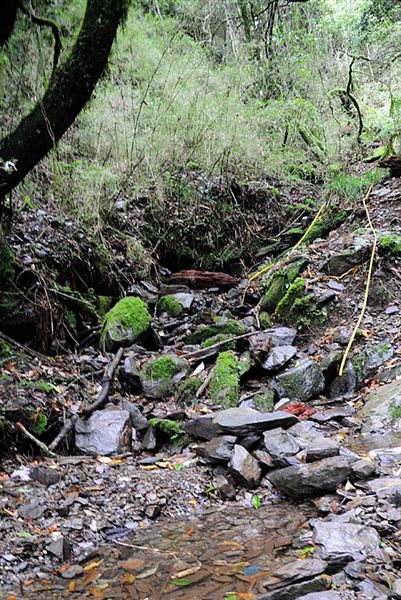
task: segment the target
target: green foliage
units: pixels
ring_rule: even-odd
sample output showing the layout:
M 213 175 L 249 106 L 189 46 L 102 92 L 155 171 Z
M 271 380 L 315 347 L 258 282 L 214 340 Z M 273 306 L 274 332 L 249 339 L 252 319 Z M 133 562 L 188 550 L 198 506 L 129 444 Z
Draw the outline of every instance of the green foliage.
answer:
M 392 419 L 396 420 L 397 419 L 401 419 L 401 405 L 396 405 L 398 404 L 393 403 L 390 408 L 390 412 Z
M 266 286 L 266 290 L 262 302 L 262 308 L 268 312 L 272 312 L 280 301 L 285 293 L 287 281 L 286 273 L 284 269 L 279 269 L 281 270 L 275 272 L 272 277 L 268 279 Z
M 370 186 L 381 181 L 383 177 L 383 171 L 380 169 L 373 169 L 360 176 L 350 175 L 343 171 L 339 165 L 333 165 L 331 169 L 328 177 L 325 183 L 325 191 L 328 196 L 332 196 L 333 195 L 340 200 L 352 201 L 358 199 L 365 194 Z
M 106 314 L 100 340 L 100 348 L 107 347 L 110 337 L 112 341 L 126 340 L 126 332 L 129 332 L 130 341 L 133 342 L 146 332 L 150 325 L 151 321 L 151 316 L 146 305 L 140 298 L 134 297 L 127 297 L 122 299 Z
M 46 431 L 48 423 L 48 419 L 46 415 L 42 412 L 39 412 L 35 417 L 32 424 L 31 429 L 34 434 L 39 436 L 41 435 Z
M 267 329 L 271 327 L 272 325 L 272 321 L 271 317 L 268 312 L 264 311 L 261 311 L 259 315 L 259 320 L 261 329 Z
M 207 348 L 215 344 L 216 343 L 224 341 L 229 339 L 233 336 L 229 335 L 231 334 L 219 333 L 207 339 L 201 343 L 201 348 Z M 225 348 L 234 350 L 236 346 L 236 345 L 235 341 L 231 341 L 224 345 Z
M 214 324 L 200 327 L 188 337 L 188 342 L 196 344 L 204 343 L 213 338 L 215 343 L 217 341 L 244 334 L 246 330 L 245 326 L 241 323 L 232 318 L 220 317 L 216 317 L 214 320 Z M 202 347 L 208 347 L 213 342 L 211 342 Z M 223 335 L 227 337 L 222 338 Z
M 152 380 L 169 380 L 173 377 L 177 370 L 177 365 L 175 361 L 169 356 L 160 356 L 149 361 L 146 366 L 146 373 L 148 377 Z
M 4 339 L 0 338 L 0 360 L 10 358 L 13 354 L 13 350 L 11 346 Z
M 257 394 L 253 399 L 253 403 L 257 409 L 263 412 L 270 412 L 273 410 L 274 406 L 275 395 L 274 390 L 267 390 Z
M 179 302 L 171 295 L 166 295 L 160 299 L 159 303 L 158 308 L 160 312 L 165 312 L 173 317 L 179 317 L 183 312 L 183 308 Z
M 184 402 L 190 404 L 194 404 L 196 401 L 196 394 L 199 388 L 202 383 L 201 379 L 193 377 L 184 380 L 178 387 L 178 398 Z
M 382 252 L 387 255 L 394 257 L 401 257 L 401 236 L 394 234 L 390 235 L 390 234 L 380 236 L 379 245 Z
M 149 420 L 149 424 L 156 429 L 157 429 L 164 433 L 169 437 L 171 441 L 176 441 L 182 437 L 185 433 L 181 426 L 180 422 L 167 419 L 151 418 Z
M 226 408 L 231 407 L 236 405 L 239 395 L 239 383 L 238 366 L 236 358 L 232 351 L 226 351 L 219 354 L 211 378 L 209 390 L 211 399 L 220 403 Z

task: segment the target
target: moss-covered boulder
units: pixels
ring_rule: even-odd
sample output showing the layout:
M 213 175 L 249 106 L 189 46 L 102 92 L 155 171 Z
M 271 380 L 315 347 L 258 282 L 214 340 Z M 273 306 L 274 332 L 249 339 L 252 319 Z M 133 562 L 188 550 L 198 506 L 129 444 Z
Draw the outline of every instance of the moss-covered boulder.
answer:
M 100 346 L 102 350 L 110 351 L 114 351 L 119 347 L 123 347 L 131 345 L 143 336 L 149 328 L 151 321 L 151 316 L 146 305 L 140 298 L 134 297 L 127 297 L 122 299 L 106 314 L 100 340 Z
M 180 422 L 169 419 L 150 418 L 149 423 L 154 429 L 164 434 L 168 437 L 170 441 L 177 442 L 182 438 L 185 433 L 182 427 Z
M 297 279 L 299 275 L 305 268 L 309 260 L 303 257 L 296 260 L 272 274 L 272 276 L 267 279 L 265 286 L 265 293 L 261 303 L 262 310 L 272 314 L 287 292 L 292 283 Z
M 207 347 L 218 341 L 222 341 L 224 336 L 228 339 L 235 336 L 244 334 L 246 331 L 244 324 L 230 317 L 220 316 L 215 318 L 212 324 L 208 325 L 204 325 L 200 327 L 188 337 L 188 343 L 201 344 L 207 343 L 202 347 Z M 213 342 L 209 341 L 213 338 Z
M 235 356 L 232 351 L 226 351 L 219 354 L 212 375 L 209 390 L 211 399 L 216 402 L 220 403 L 227 408 L 236 406 L 239 396 L 239 375 L 238 364 Z
M 383 234 L 379 240 L 379 245 L 380 253 L 387 256 L 396 257 L 401 257 L 401 236 L 394 234 Z
M 175 299 L 173 295 L 166 295 L 161 298 L 158 307 L 159 314 L 164 312 L 173 317 L 178 317 L 182 314 L 184 309 L 180 303 Z
M 145 396 L 152 398 L 163 398 L 172 394 L 176 389 L 178 384 L 184 377 L 188 369 L 188 362 L 184 359 L 172 353 L 162 355 L 149 360 L 145 366 L 141 369 L 140 376 L 141 383 Z

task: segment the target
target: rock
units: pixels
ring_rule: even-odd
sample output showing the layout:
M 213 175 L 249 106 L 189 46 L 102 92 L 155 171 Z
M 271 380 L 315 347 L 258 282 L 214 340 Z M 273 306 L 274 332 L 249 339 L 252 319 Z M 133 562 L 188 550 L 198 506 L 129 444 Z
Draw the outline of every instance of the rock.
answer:
M 297 598 L 297 600 L 341 600 L 341 597 L 337 592 L 329 590 L 330 591 L 317 592 L 313 592 L 302 596 Z
M 329 386 L 328 392 L 329 398 L 335 398 L 349 394 L 353 393 L 356 388 L 357 382 L 357 378 L 355 370 L 353 365 L 350 361 L 346 364 L 342 377 L 338 376 L 333 380 Z
M 345 346 L 347 345 L 353 330 L 344 326 L 338 326 L 334 332 L 333 337 L 333 341 L 342 345 Z
M 316 546 L 316 556 L 327 562 L 331 570 L 336 570 L 343 567 L 347 563 L 351 561 L 361 561 L 380 547 L 380 538 L 377 532 L 374 528 L 352 523 L 345 523 L 339 519 L 326 522 L 314 518 L 311 522 L 313 530 L 313 540 Z
M 389 343 L 381 343 L 383 344 L 370 345 L 361 352 L 352 357 L 352 361 L 358 384 L 363 382 L 368 377 L 374 375 L 378 368 L 387 362 L 394 354 L 394 349 Z
M 71 548 L 68 542 L 65 537 L 60 535 L 52 540 L 46 547 L 47 552 L 51 553 L 55 556 L 61 561 L 68 561 L 71 556 Z
M 58 483 L 64 479 L 64 475 L 50 468 L 46 468 L 38 466 L 30 468 L 30 478 L 35 481 L 47 486 L 54 485 Z
M 317 592 L 327 590 L 331 584 L 331 578 L 326 575 L 320 575 L 315 578 L 304 581 L 300 581 L 290 585 L 257 596 L 255 600 L 297 600 L 302 596 L 310 592 Z
M 247 373 L 249 372 L 252 367 L 252 359 L 251 354 L 249 351 L 245 351 L 239 356 L 237 364 L 237 368 L 239 377 L 241 377 Z
M 289 563 L 287 563 L 273 572 L 273 577 L 289 582 L 293 582 L 314 577 L 323 573 L 324 573 L 327 567 L 327 563 L 321 559 L 315 558 L 309 558 L 307 559 L 299 559 Z
M 274 465 L 273 464 L 273 460 L 271 456 L 266 452 L 262 450 L 256 450 L 254 453 L 255 458 L 258 460 L 260 465 L 265 469 L 272 469 Z
M 244 435 L 255 432 L 261 432 L 280 427 L 287 428 L 299 421 L 298 418 L 286 412 L 262 413 L 250 408 L 245 408 L 239 407 L 237 408 L 232 408 L 217 412 L 213 419 L 213 423 L 224 433 L 231 433 L 240 435 Z
M 190 420 L 183 424 L 183 429 L 192 437 L 196 439 L 210 440 L 217 436 L 221 433 L 218 426 L 214 422 L 214 415 L 206 415 Z
M 294 498 L 300 498 L 311 497 L 323 494 L 325 492 L 335 491 L 338 485 L 345 483 L 352 472 L 351 466 L 352 461 L 346 457 L 340 456 L 335 456 L 318 461 L 306 464 L 293 465 L 270 473 L 268 477 L 272 484 L 287 495 Z
M 282 346 L 291 346 L 296 336 L 296 329 L 287 327 L 279 327 L 271 329 L 267 332 L 270 337 L 271 347 Z
M 235 445 L 231 459 L 228 466 L 233 478 L 241 485 L 247 488 L 252 488 L 257 486 L 261 477 L 261 470 L 257 460 L 251 456 L 246 449 L 239 445 Z
M 100 348 L 109 351 L 115 351 L 117 348 L 131 345 L 145 334 L 151 323 L 151 316 L 146 305 L 140 298 L 134 297 L 127 297 L 122 299 L 106 314 L 100 339 Z
M 344 406 L 342 407 L 336 407 L 320 412 L 315 413 L 311 418 L 314 421 L 321 423 L 325 423 L 329 421 L 340 421 L 344 418 L 350 416 L 354 414 L 354 410 L 349 406 Z
M 61 577 L 65 578 L 66 579 L 74 579 L 83 573 L 84 571 L 83 567 L 80 565 L 76 564 L 70 566 L 66 569 L 61 571 Z
M 194 294 L 190 293 L 180 292 L 178 292 L 171 295 L 174 300 L 185 310 L 190 310 L 191 307 L 193 303 L 195 297 Z
M 272 458 L 275 466 L 287 466 L 288 464 L 285 458 L 294 456 L 300 449 L 294 437 L 282 428 L 279 428 L 272 430 L 264 432 L 264 442 L 266 450 Z
M 372 240 L 367 237 L 359 236 L 353 237 L 349 236 L 344 241 L 345 247 L 346 249 L 330 257 L 324 266 L 324 270 L 330 274 L 335 276 L 340 275 L 363 262 L 368 258 L 372 245 Z
M 156 504 L 150 504 L 145 507 L 144 515 L 148 518 L 152 520 L 156 519 L 159 515 L 161 511 L 161 506 Z
M 144 394 L 147 397 L 157 399 L 167 397 L 173 393 L 177 383 L 182 380 L 186 373 L 188 368 L 188 362 L 184 359 L 172 353 L 166 353 L 154 358 L 150 359 L 140 371 L 140 379 Z
M 393 582 L 392 591 L 392 597 L 399 599 L 401 599 L 401 578 L 397 579 Z
M 47 507 L 42 503 L 38 501 L 34 501 L 27 505 L 20 506 L 18 510 L 19 515 L 25 519 L 31 519 L 35 520 L 43 516 L 45 512 Z
M 218 461 L 228 462 L 230 460 L 237 437 L 233 436 L 226 436 L 219 436 L 207 442 L 206 444 L 198 446 L 197 451 L 199 455 L 213 462 Z
M 129 412 L 131 418 L 131 422 L 133 427 L 136 431 L 142 431 L 148 428 L 148 421 L 137 406 L 128 400 L 123 398 L 121 402 L 121 408 Z
M 343 353 L 341 350 L 334 350 L 330 352 L 330 353 L 323 357 L 322 361 L 320 362 L 320 366 L 327 385 L 335 378 L 338 373 L 338 368 L 340 363 L 342 359 Z
M 130 451 L 131 447 L 132 428 L 130 415 L 128 411 L 124 410 L 103 409 L 95 412 L 90 415 L 88 419 L 81 418 L 75 424 L 75 444 L 78 449 L 85 454 L 100 455 L 118 454 Z
M 156 435 L 154 427 L 150 426 L 149 426 L 143 438 L 142 443 L 142 448 L 146 450 L 153 450 L 155 449 L 157 444 Z
M 352 473 L 355 478 L 364 480 L 372 476 L 376 473 L 376 465 L 371 461 L 362 459 L 357 461 L 352 464 Z
M 378 478 L 368 481 L 367 484 L 369 489 L 380 497 L 389 497 L 401 492 L 401 478 L 384 477 Z
M 293 367 L 284 371 L 282 374 L 277 375 L 272 385 L 276 390 L 280 398 L 287 397 L 294 400 L 306 401 L 311 398 L 320 394 L 323 390 L 325 386 L 325 381 L 321 370 L 318 364 L 312 359 L 306 358 L 301 360 Z
M 363 425 L 362 432 L 365 433 L 377 432 L 383 430 L 387 430 L 393 432 L 401 432 L 401 418 L 396 418 L 397 410 L 401 415 L 401 380 L 394 381 L 372 390 L 368 395 L 366 403 L 362 409 L 358 414 L 362 419 Z
M 249 349 L 254 363 L 257 364 L 264 362 L 266 359 L 271 347 L 271 337 L 268 332 L 258 332 L 251 336 L 248 341 L 249 345 Z
M 262 368 L 268 371 L 277 371 L 291 360 L 297 353 L 297 349 L 293 346 L 276 346 L 271 349 L 266 360 L 261 364 Z
M 306 448 L 306 462 L 313 462 L 318 461 L 325 458 L 336 456 L 339 454 L 339 444 L 335 440 L 328 438 L 323 437 L 319 437 L 316 441 L 309 443 Z

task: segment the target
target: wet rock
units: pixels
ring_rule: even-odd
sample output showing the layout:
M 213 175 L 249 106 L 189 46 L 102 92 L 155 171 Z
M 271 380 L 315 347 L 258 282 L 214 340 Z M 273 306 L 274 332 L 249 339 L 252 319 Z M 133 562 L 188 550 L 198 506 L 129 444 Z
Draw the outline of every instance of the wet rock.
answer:
M 268 371 L 276 371 L 288 363 L 297 353 L 297 349 L 293 346 L 276 346 L 271 349 L 266 360 L 261 364 L 262 368 Z
M 364 480 L 374 475 L 376 471 L 376 465 L 371 461 L 362 459 L 357 461 L 352 464 L 352 471 L 354 478 L 360 479 Z
M 375 550 L 379 549 L 380 543 L 380 538 L 377 532 L 374 528 L 351 523 L 345 523 L 339 520 L 335 520 L 326 522 L 316 519 L 310 521 L 313 528 L 313 540 L 316 546 L 316 555 L 329 564 L 330 569 L 335 570 L 341 568 L 347 563 L 351 561 L 360 561 L 367 557 Z
M 344 241 L 345 249 L 340 252 L 331 256 L 324 266 L 325 271 L 334 276 L 340 275 L 363 262 L 368 258 L 372 245 L 372 241 L 370 238 L 362 236 L 357 236 L 353 238 L 349 237 Z
M 383 430 L 387 430 L 393 432 L 401 432 L 401 418 L 396 418 L 397 410 L 401 412 L 401 380 L 396 380 L 371 391 L 367 397 L 367 401 L 361 411 L 358 413 L 361 418 L 363 423 L 362 432 L 367 433 L 375 432 Z
M 183 424 L 183 429 L 192 437 L 196 439 L 209 440 L 213 439 L 221 433 L 216 423 L 214 423 L 214 415 L 206 415 L 190 420 Z
M 123 410 L 103 409 L 103 410 L 93 412 L 88 419 L 80 418 L 75 425 L 75 445 L 83 453 L 95 455 L 107 455 L 117 453 L 122 453 L 130 451 L 131 445 L 132 430 L 130 412 Z
M 342 407 L 336 407 L 320 412 L 315 413 L 311 418 L 314 421 L 321 423 L 325 423 L 329 421 L 340 421 L 344 418 L 350 416 L 354 414 L 354 410 L 349 406 L 344 406 Z
M 257 486 L 261 478 L 261 470 L 257 460 L 251 456 L 246 449 L 239 445 L 235 445 L 231 459 L 228 466 L 233 478 L 241 485 L 248 488 L 252 488 Z
M 52 469 L 36 466 L 30 469 L 30 475 L 31 479 L 40 483 L 47 486 L 54 485 L 58 483 L 64 479 L 64 475 L 63 474 Z
M 306 464 L 293 465 L 270 473 L 268 477 L 272 484 L 287 495 L 294 498 L 299 498 L 312 497 L 326 492 L 335 491 L 338 485 L 345 483 L 352 472 L 351 466 L 352 460 L 342 456 L 335 456 L 318 461 Z
M 131 418 L 131 422 L 133 427 L 136 431 L 141 431 L 145 430 L 148 426 L 148 421 L 137 406 L 128 400 L 126 399 L 122 399 L 121 404 L 121 408 L 129 412 Z
M 267 451 L 272 458 L 275 466 L 287 466 L 288 464 L 285 458 L 293 456 L 300 450 L 300 448 L 294 437 L 282 428 L 278 428 L 273 430 L 267 431 L 264 434 L 264 444 Z
M 320 437 L 315 441 L 309 443 L 306 448 L 306 462 L 313 462 L 318 461 L 325 458 L 336 456 L 339 454 L 339 444 L 335 440 L 328 438 Z
M 198 446 L 197 452 L 201 456 L 212 462 L 219 461 L 228 462 L 230 459 L 233 451 L 234 445 L 237 439 L 235 436 L 230 436 L 219 436 L 211 440 L 205 444 Z
M 287 428 L 299 421 L 298 418 L 286 412 L 262 413 L 250 408 L 237 407 L 224 410 L 216 413 L 213 419 L 213 423 L 222 431 L 240 435 L 244 435 L 255 432 L 261 432 L 280 427 Z
M 311 398 L 320 394 L 323 390 L 325 386 L 325 382 L 322 371 L 317 363 L 313 359 L 306 358 L 301 360 L 293 367 L 276 376 L 273 384 L 280 398 L 285 397 L 295 400 L 306 401 Z
M 325 591 L 331 586 L 331 578 L 326 575 L 320 575 L 305 581 L 300 581 L 290 585 L 260 595 L 256 597 L 256 600 L 296 600 L 307 593 Z
M 314 577 L 323 573 L 324 573 L 327 567 L 327 563 L 320 559 L 314 558 L 304 559 L 300 559 L 287 563 L 273 572 L 273 576 L 281 580 L 287 581 L 291 583 L 297 581 Z

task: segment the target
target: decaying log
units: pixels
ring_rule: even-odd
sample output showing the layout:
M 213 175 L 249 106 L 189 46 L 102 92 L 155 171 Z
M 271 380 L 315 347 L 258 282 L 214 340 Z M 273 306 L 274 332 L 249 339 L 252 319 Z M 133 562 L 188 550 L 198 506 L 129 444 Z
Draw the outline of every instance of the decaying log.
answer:
M 183 283 L 191 285 L 194 287 L 204 288 L 202 287 L 230 287 L 235 285 L 239 282 L 237 278 L 222 272 L 213 272 L 193 270 L 185 270 L 172 274 L 169 281 L 177 283 Z

